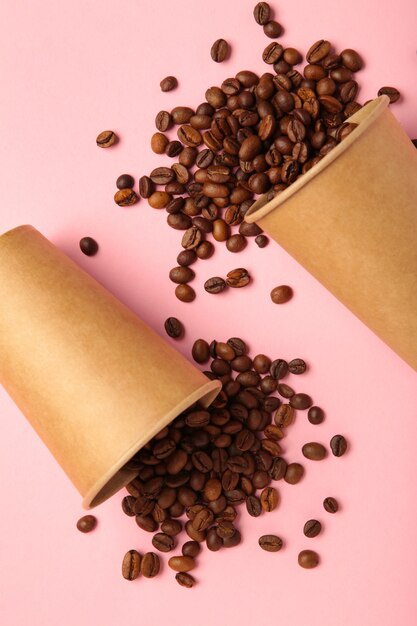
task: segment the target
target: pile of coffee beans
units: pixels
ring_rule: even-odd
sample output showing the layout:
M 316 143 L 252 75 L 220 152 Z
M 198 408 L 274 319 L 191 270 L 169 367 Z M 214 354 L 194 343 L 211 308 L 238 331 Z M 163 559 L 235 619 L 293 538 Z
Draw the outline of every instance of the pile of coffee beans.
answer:
M 197 339 L 192 346 L 192 356 L 198 364 L 210 364 L 205 373 L 209 379 L 222 381 L 222 389 L 210 407 L 204 408 L 197 403 L 191 406 L 164 428 L 131 459 L 127 466 L 137 471 L 137 476 L 127 487 L 128 494 L 121 500 L 124 514 L 133 517 L 140 529 L 153 534 L 152 545 L 158 553 L 174 553 L 167 565 L 176 572 L 175 578 L 180 585 L 191 588 L 196 582 L 189 572 L 195 568 L 198 555 L 203 546 L 212 551 L 238 546 L 242 538 L 237 522 L 239 508 L 244 506 L 251 517 L 258 517 L 276 509 L 280 503 L 280 495 L 275 483 L 281 480 L 293 485 L 302 480 L 305 472 L 303 465 L 284 458 L 283 443 L 298 411 L 311 411 L 323 416 L 323 409 L 314 406 L 309 394 L 299 393 L 282 380 L 290 374 L 301 375 L 307 370 L 304 360 L 299 358 L 288 361 L 281 358 L 273 360 L 261 353 L 252 358 L 243 339 L 233 337 L 225 342 Z M 135 550 L 130 550 L 123 559 L 122 574 L 129 581 L 142 574 L 149 577 L 159 573 L 160 561 L 156 553 L 147 553 L 143 557 Z M 315 461 L 324 459 L 328 450 L 321 442 L 308 442 L 301 449 L 305 457 Z M 259 538 L 259 546 L 270 553 L 283 549 L 284 540 L 272 532 Z M 302 550 L 297 558 L 301 567 L 312 568 L 319 564 L 319 556 L 311 550 Z M 343 435 L 335 435 L 329 444 L 334 456 L 341 456 L 348 447 Z M 305 523 L 303 531 L 305 537 L 313 538 L 321 532 L 322 524 L 313 518 Z M 335 513 L 338 509 L 337 500 L 328 496 L 322 504 L 327 512 Z M 179 322 L 176 318 L 168 318 L 167 332 Z M 180 542 L 185 533 L 186 541 Z

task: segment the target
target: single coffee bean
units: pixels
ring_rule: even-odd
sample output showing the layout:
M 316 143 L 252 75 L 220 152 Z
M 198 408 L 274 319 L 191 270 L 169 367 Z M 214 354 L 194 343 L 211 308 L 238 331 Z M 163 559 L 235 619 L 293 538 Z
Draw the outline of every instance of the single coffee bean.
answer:
M 204 339 L 199 339 L 194 342 L 192 349 L 192 355 L 194 360 L 198 363 L 204 363 L 208 361 L 210 356 L 208 343 Z
M 147 532 L 153 532 L 157 529 L 157 525 L 158 525 L 154 518 L 150 515 L 144 515 L 146 514 L 142 515 L 137 515 L 135 516 L 135 520 L 137 524 L 141 529 L 146 531 Z
M 122 501 L 122 509 L 125 514 L 132 517 L 135 516 L 134 505 L 136 500 L 135 497 L 128 495 L 130 496 L 125 496 Z
M 283 545 L 283 542 L 281 538 L 275 535 L 262 535 L 258 540 L 260 547 L 264 550 L 270 552 L 275 552 L 280 551 Z
M 123 207 L 126 206 L 130 206 L 134 204 L 139 200 L 134 190 L 126 188 L 120 190 L 116 192 L 114 196 L 114 200 L 118 205 Z
M 213 255 L 214 251 L 214 247 L 212 243 L 208 241 L 204 241 L 198 245 L 196 249 L 196 251 L 197 257 L 204 260 L 209 258 Z
M 240 531 L 236 529 L 233 535 L 224 537 L 222 541 L 223 541 L 223 546 L 227 548 L 229 548 L 237 546 L 241 541 L 241 536 Z
M 161 80 L 160 85 L 161 91 L 165 92 L 170 91 L 174 89 L 178 86 L 178 82 L 175 76 L 168 76 Z
M 335 498 L 331 497 L 328 497 L 324 499 L 323 504 L 325 510 L 330 513 L 335 513 L 338 511 L 339 507 L 338 503 Z
M 279 496 L 278 491 L 274 488 L 270 487 L 266 487 L 261 491 L 260 499 L 261 505 L 264 511 L 268 512 L 272 511 L 277 508 L 279 501 Z
M 270 368 L 271 364 L 271 359 L 265 355 L 263 354 L 257 354 L 253 360 L 253 369 L 260 374 L 264 374 L 268 372 Z
M 262 57 L 265 63 L 270 64 L 275 64 L 281 57 L 283 53 L 283 46 L 276 42 L 272 42 L 267 46 L 263 52 Z
M 169 559 L 168 563 L 169 567 L 175 571 L 180 572 L 187 572 L 195 568 L 195 562 L 193 557 L 187 556 L 174 556 Z
M 288 302 L 292 298 L 293 292 L 290 286 L 282 285 L 272 289 L 270 296 L 272 301 L 276 304 L 282 304 Z
M 83 237 L 79 242 L 79 246 L 81 250 L 84 254 L 88 256 L 92 256 L 96 254 L 98 250 L 98 245 L 96 241 L 92 238 L 90 237 Z
M 385 95 L 387 95 L 391 104 L 397 102 L 399 99 L 401 94 L 400 93 L 397 89 L 393 87 L 389 87 L 385 86 L 386 87 L 381 87 L 378 91 L 378 96 Z
M 259 498 L 254 495 L 251 495 L 247 497 L 246 502 L 246 507 L 248 512 L 250 516 L 254 517 L 258 517 L 262 512 L 262 507 Z
M 183 302 L 191 302 L 195 299 L 196 295 L 195 292 L 192 287 L 191 287 L 187 284 L 180 284 L 176 287 L 175 292 L 175 294 L 178 299 Z
M 178 230 L 187 230 L 191 226 L 192 222 L 189 216 L 182 213 L 172 214 L 168 215 L 167 222 L 171 228 Z M 159 206 L 153 208 L 164 208 Z M 168 204 L 168 202 L 164 205 Z M 159 192 L 154 192 L 157 193 Z M 151 194 L 154 195 L 156 194 Z
M 165 320 L 164 326 L 167 333 L 171 338 L 178 338 L 184 335 L 184 329 L 183 325 L 176 317 L 170 317 Z
M 302 478 L 304 474 L 304 470 L 303 466 L 298 463 L 291 463 L 287 465 L 286 472 L 284 478 L 285 482 L 292 484 L 297 484 Z
M 250 237 L 259 235 L 262 231 L 258 225 L 254 224 L 250 224 L 246 222 L 242 222 L 239 227 L 239 233 L 247 237 Z
M 191 268 L 184 266 L 178 266 L 171 269 L 169 273 L 169 277 L 171 281 L 178 284 L 182 284 L 190 282 L 195 277 L 195 273 Z
M 295 393 L 295 391 L 289 386 L 283 383 L 279 383 L 281 384 L 278 384 L 278 393 L 283 397 L 287 399 L 291 398 Z
M 167 146 L 166 144 L 165 152 L 167 156 L 172 158 L 179 155 L 182 151 L 183 150 L 183 146 L 180 141 L 174 140 L 169 142 L 168 142 Z
M 110 147 L 116 143 L 118 139 L 116 134 L 113 131 L 109 130 L 105 130 L 107 131 L 103 131 L 97 136 L 96 141 L 96 143 L 99 147 L 104 148 Z
M 344 66 L 351 70 L 352 72 L 356 72 L 363 68 L 363 61 L 361 57 L 357 51 L 350 49 L 345 49 L 340 53 L 340 57 L 342 62 Z
M 194 249 L 198 247 L 202 240 L 203 235 L 201 230 L 197 226 L 193 226 L 187 230 L 183 235 L 181 244 L 183 248 L 188 249 Z
M 311 460 L 321 460 L 325 458 L 327 454 L 326 448 L 322 444 L 315 442 L 310 442 L 302 445 L 302 452 L 305 457 Z
M 308 418 L 309 422 L 315 425 L 321 424 L 323 422 L 324 418 L 324 412 L 321 408 L 316 406 L 313 406 L 309 409 L 308 414 Z
M 172 550 L 175 546 L 175 541 L 171 536 L 161 532 L 155 534 L 152 539 L 152 545 L 158 550 L 162 552 L 168 552 Z
M 157 154 L 164 154 L 167 146 L 169 142 L 168 138 L 162 132 L 157 132 L 152 135 L 151 140 L 151 150 Z
M 227 239 L 226 244 L 227 249 L 231 252 L 236 253 L 242 251 L 246 247 L 247 243 L 246 239 L 243 235 L 239 234 L 235 234 Z
M 318 520 L 312 519 L 306 522 L 304 526 L 303 531 L 305 536 L 311 538 L 315 537 L 320 533 L 322 528 L 321 524 Z
M 206 541 L 207 548 L 211 551 L 218 551 L 223 545 L 223 539 L 217 534 L 216 527 L 213 527 L 208 530 L 207 534 Z
M 141 555 L 135 550 L 133 549 L 128 551 L 125 555 L 123 559 L 122 566 L 122 573 L 123 577 L 127 580 L 133 580 L 137 578 L 140 574 L 141 562 Z
M 177 261 L 178 265 L 182 266 L 187 267 L 192 264 L 197 260 L 197 255 L 195 251 L 196 250 L 184 250 L 179 253 L 177 257 Z
M 222 62 L 226 59 L 229 53 L 229 44 L 223 39 L 217 39 L 213 44 L 211 48 L 211 57 L 216 63 Z
M 264 235 L 262 234 L 255 237 L 255 242 L 258 246 L 260 248 L 264 248 L 269 243 L 269 239 Z
M 229 287 L 237 288 L 241 288 L 249 284 L 250 280 L 250 276 L 247 270 L 243 268 L 239 268 L 228 272 L 226 282 Z
M 183 556 L 187 556 L 195 558 L 200 552 L 201 548 L 200 544 L 196 541 L 186 541 L 182 547 L 182 552 Z
M 313 64 L 317 63 L 325 58 L 329 54 L 331 47 L 330 41 L 323 40 L 319 40 L 312 45 L 306 54 L 306 58 L 308 62 Z
M 297 358 L 292 360 L 288 363 L 288 368 L 290 372 L 291 373 L 297 375 L 303 374 L 306 370 L 306 364 L 304 360 L 302 359 Z
M 154 184 L 148 176 L 142 176 L 139 180 L 139 193 L 142 198 L 149 198 L 152 194 L 154 192 L 155 188 Z
M 236 356 L 241 356 L 245 354 L 248 350 L 246 345 L 244 341 L 241 339 L 237 337 L 232 337 L 227 340 L 227 344 L 231 346 L 235 352 Z
M 123 174 L 118 177 L 116 181 L 116 185 L 118 189 L 131 188 L 133 188 L 134 182 L 134 180 L 132 176 L 128 174 Z
M 288 371 L 288 364 L 285 360 L 281 359 L 276 359 L 271 363 L 270 370 L 270 375 L 276 380 L 282 379 L 287 375 Z
M 330 441 L 330 445 L 333 455 L 337 457 L 344 455 L 347 449 L 347 442 L 344 436 L 340 435 L 334 435 Z
M 254 8 L 253 13 L 256 22 L 260 25 L 264 25 L 268 23 L 270 19 L 271 13 L 270 5 L 266 2 L 258 2 Z
M 298 562 L 300 566 L 306 569 L 310 569 L 316 567 L 319 563 L 319 558 L 318 554 L 314 551 L 310 550 L 304 550 L 299 553 L 298 558 Z
M 274 39 L 279 37 L 283 32 L 283 28 L 281 24 L 273 20 L 270 20 L 270 21 L 263 25 L 263 29 L 264 33 L 267 37 L 272 38 Z
M 164 185 L 172 181 L 175 177 L 175 173 L 171 168 L 165 167 L 158 167 L 151 171 L 150 177 L 153 182 L 158 185 Z
M 157 554 L 152 552 L 149 552 L 144 554 L 142 558 L 140 567 L 142 575 L 147 578 L 151 578 L 156 576 L 159 572 L 160 568 L 160 562 L 159 558 Z
M 217 294 L 223 291 L 227 286 L 225 280 L 220 277 L 213 277 L 209 279 L 204 283 L 204 289 L 209 293 L 213 294 Z
M 177 130 L 178 139 L 184 144 L 191 147 L 195 147 L 199 146 L 202 142 L 202 138 L 200 132 L 196 129 L 189 125 L 183 125 Z
M 78 530 L 81 532 L 86 533 L 90 532 L 96 527 L 97 523 L 97 519 L 95 516 L 91 515 L 85 515 L 78 520 L 76 525 Z
M 172 519 L 167 519 L 162 522 L 161 527 L 162 532 L 169 536 L 173 537 L 177 535 L 181 532 L 182 528 L 182 525 L 180 521 Z
M 179 585 L 184 587 L 189 588 L 193 587 L 195 583 L 195 580 L 192 575 L 189 574 L 185 572 L 178 572 L 175 576 L 175 578 L 179 584 Z
M 281 480 L 285 476 L 287 469 L 287 464 L 284 459 L 279 457 L 274 458 L 271 466 L 268 471 L 269 474 L 273 480 Z
M 291 406 L 296 409 L 303 410 L 307 409 L 313 405 L 313 401 L 309 395 L 302 393 L 297 393 L 291 397 L 289 401 Z

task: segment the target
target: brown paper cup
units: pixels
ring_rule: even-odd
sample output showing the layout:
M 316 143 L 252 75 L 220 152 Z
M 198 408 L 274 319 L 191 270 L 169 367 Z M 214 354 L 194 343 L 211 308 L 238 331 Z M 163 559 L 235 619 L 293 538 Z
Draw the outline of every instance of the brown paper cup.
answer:
M 253 204 L 246 215 L 246 222 L 256 222 L 400 356 L 417 370 L 417 150 L 389 109 L 387 96 L 381 96 L 358 111 L 348 120 L 360 124 L 354 131 L 315 166 L 284 191 L 271 200 L 265 194 Z
M 220 387 L 220 381 L 211 381 L 167 343 L 110 293 L 31 226 L 25 224 L 0 236 L 0 381 L 22 411 L 82 495 L 84 508 L 90 508 L 104 501 L 132 479 L 137 473 L 124 466 L 139 449 L 182 411 L 198 400 L 207 406 L 216 396 Z

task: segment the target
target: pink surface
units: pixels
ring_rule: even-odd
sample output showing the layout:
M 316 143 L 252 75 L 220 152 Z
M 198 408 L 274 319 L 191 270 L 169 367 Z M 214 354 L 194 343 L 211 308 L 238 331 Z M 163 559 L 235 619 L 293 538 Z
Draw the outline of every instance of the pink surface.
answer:
M 252 18 L 253 1 L 186 0 L 151 2 L 79 0 L 64 2 L 22 0 L 1 4 L 0 64 L 3 90 L 0 100 L 1 134 L 0 232 L 23 223 L 33 224 L 164 335 L 163 320 L 173 314 L 185 322 L 186 338 L 177 346 L 187 356 L 196 337 L 226 339 L 233 334 L 247 339 L 253 351 L 285 358 L 304 357 L 311 366 L 307 376 L 287 380 L 326 409 L 327 419 L 321 426 L 312 426 L 301 411 L 285 443 L 286 457 L 302 461 L 301 444 L 312 439 L 327 443 L 334 433 L 345 433 L 352 445 L 344 459 L 331 457 L 321 463 L 305 462 L 308 474 L 299 486 L 278 485 L 283 500 L 278 510 L 254 520 L 242 512 L 240 524 L 245 540 L 238 549 L 202 553 L 195 573 L 199 583 L 193 590 L 179 588 L 166 564 L 158 580 L 125 581 L 120 574 L 122 555 L 131 547 L 143 552 L 151 549 L 151 538 L 120 512 L 121 493 L 95 511 L 100 523 L 92 535 L 81 535 L 74 526 L 82 511 L 79 496 L 4 391 L 0 389 L 0 470 L 3 506 L 0 521 L 0 619 L 2 626 L 45 625 L 73 626 L 189 623 L 193 618 L 202 626 L 245 623 L 326 626 L 413 626 L 417 621 L 416 460 L 415 456 L 417 375 L 273 242 L 261 251 L 252 241 L 244 253 L 234 256 L 219 245 L 212 260 L 196 264 L 198 298 L 191 306 L 176 301 L 167 273 L 174 264 L 181 234 L 166 227 L 164 211 L 152 210 L 145 201 L 124 210 L 113 204 L 116 177 L 126 171 L 137 178 L 165 160 L 149 151 L 156 111 L 180 104 L 199 105 L 206 89 L 242 69 L 268 71 L 260 56 L 268 41 Z M 363 86 L 360 101 L 372 98 L 381 85 L 397 85 L 404 98 L 393 110 L 410 136 L 417 136 L 415 26 L 417 22 L 417 4 L 411 0 L 353 0 L 343 6 L 333 0 L 272 4 L 286 31 L 283 41 L 305 51 L 317 38 L 330 38 L 337 48 L 353 47 L 362 52 L 368 66 L 358 77 Z M 202 283 L 209 277 L 239 266 L 246 266 L 254 276 L 253 286 L 215 297 L 202 292 Z M 278 554 L 263 553 L 256 544 L 259 535 L 274 531 L 285 539 L 285 548 Z M 217 65 L 210 60 L 209 48 L 217 37 L 227 38 L 233 49 L 230 61 Z M 301 570 L 296 563 L 299 549 L 318 549 L 323 563 L 314 571 Z M 292 285 L 296 294 L 289 304 L 277 307 L 268 299 L 271 287 L 284 283 Z M 111 127 L 121 138 L 119 146 L 103 151 L 95 146 L 95 135 Z M 78 239 L 88 234 L 100 243 L 100 254 L 90 259 L 79 253 Z M 310 541 L 301 534 L 304 521 L 315 516 L 324 523 L 323 535 Z M 321 501 L 330 494 L 340 499 L 342 511 L 333 517 L 322 510 Z M 179 77 L 178 90 L 161 94 L 158 81 L 169 73 Z

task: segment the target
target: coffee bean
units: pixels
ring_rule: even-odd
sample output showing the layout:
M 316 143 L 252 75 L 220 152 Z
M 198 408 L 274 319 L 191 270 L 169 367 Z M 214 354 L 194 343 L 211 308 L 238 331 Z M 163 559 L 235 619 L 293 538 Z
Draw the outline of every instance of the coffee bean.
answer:
M 247 270 L 243 268 L 239 268 L 228 272 L 226 280 L 227 286 L 235 288 L 240 288 L 245 286 L 249 284 L 250 280 L 249 274 Z
M 265 487 L 262 491 L 260 496 L 260 500 L 263 510 L 267 512 L 273 511 L 277 508 L 279 501 L 279 495 L 277 490 L 271 487 Z
M 298 562 L 300 566 L 306 569 L 310 569 L 316 567 L 319 563 L 319 557 L 317 553 L 311 550 L 304 550 L 299 553 L 298 558 Z
M 259 538 L 258 542 L 261 548 L 266 551 L 271 552 L 275 552 L 280 551 L 283 545 L 283 542 L 281 538 L 275 535 L 264 535 Z
M 150 178 L 155 184 L 164 185 L 172 181 L 175 177 L 175 173 L 171 168 L 165 167 L 159 167 L 151 171 Z
M 118 177 L 116 181 L 116 185 L 118 189 L 131 188 L 132 188 L 134 184 L 134 180 L 132 176 L 128 174 L 123 174 Z
M 400 93 L 397 89 L 393 87 L 389 87 L 385 86 L 386 87 L 381 87 L 378 91 L 378 96 L 385 95 L 387 95 L 391 104 L 397 102 L 399 99 L 401 94 Z
M 324 499 L 323 504 L 325 510 L 330 513 L 335 513 L 338 511 L 339 507 L 338 503 L 335 498 L 331 497 L 328 497 Z
M 254 517 L 258 517 L 262 512 L 262 507 L 259 498 L 253 495 L 250 495 L 246 500 L 246 507 L 248 512 L 250 516 Z
M 191 219 L 189 216 L 182 213 L 172 214 L 168 215 L 167 222 L 171 228 L 178 230 L 187 230 L 191 225 Z M 165 200 L 165 207 L 168 203 Z M 164 208 L 162 207 L 154 207 L 157 208 Z M 159 192 L 154 192 L 157 193 Z
M 211 551 L 218 551 L 223 545 L 223 539 L 218 535 L 215 527 L 213 527 L 208 530 L 207 534 L 206 541 L 207 548 Z
M 324 419 L 324 413 L 322 409 L 319 407 L 313 406 L 309 409 L 308 414 L 308 418 L 309 422 L 315 425 L 321 424 Z
M 281 24 L 273 20 L 270 20 L 270 21 L 263 25 L 263 28 L 264 34 L 270 38 L 278 38 L 283 32 L 283 28 Z
M 181 243 L 182 247 L 188 250 L 197 248 L 202 240 L 202 231 L 198 228 L 193 226 L 187 230 L 184 234 Z
M 193 587 L 195 583 L 195 579 L 189 574 L 185 572 L 178 572 L 175 576 L 175 578 L 180 585 L 184 587 L 189 588 Z
M 140 568 L 142 575 L 147 578 L 151 578 L 156 576 L 159 572 L 160 568 L 160 562 L 159 558 L 157 554 L 152 552 L 148 552 L 143 555 Z
M 155 534 L 152 539 L 152 545 L 158 550 L 162 552 L 168 552 L 172 550 L 175 546 L 175 542 L 173 538 L 169 535 L 162 532 Z
M 302 478 L 304 474 L 304 470 L 303 466 L 298 463 L 292 463 L 288 464 L 284 478 L 285 481 L 290 484 L 297 484 Z
M 139 576 L 141 567 L 141 556 L 137 551 L 132 549 L 128 551 L 125 555 L 123 559 L 122 566 L 122 573 L 123 577 L 127 580 L 134 580 Z
M 256 22 L 260 25 L 265 25 L 269 22 L 271 14 L 270 5 L 266 2 L 258 2 L 253 10 L 253 14 Z
M 222 62 L 226 59 L 229 53 L 229 44 L 223 39 L 217 39 L 213 44 L 211 48 L 211 57 L 216 63 Z
M 345 49 L 340 53 L 340 57 L 342 62 L 344 66 L 351 70 L 352 72 L 356 72 L 363 68 L 363 61 L 361 57 L 358 52 L 352 49 Z
M 209 351 L 209 345 L 204 339 L 199 339 L 194 342 L 192 349 L 192 355 L 194 360 L 198 363 L 204 363 L 208 361 L 210 356 Z
M 325 458 L 327 454 L 326 448 L 322 444 L 314 442 L 303 444 L 302 448 L 302 452 L 305 457 L 311 460 L 321 460 Z
M 291 398 L 295 393 L 295 391 L 289 386 L 283 383 L 279 383 L 281 384 L 278 384 L 278 393 L 283 397 L 287 399 Z
M 278 380 L 283 378 L 287 375 L 288 371 L 288 364 L 285 360 L 281 359 L 276 359 L 271 363 L 270 370 L 270 374 L 274 379 Z
M 183 144 L 192 147 L 196 147 L 202 143 L 202 138 L 200 132 L 196 129 L 189 125 L 181 125 L 177 132 L 178 138 Z
M 144 198 L 149 198 L 152 194 L 154 191 L 154 185 L 150 178 L 147 176 L 142 176 L 139 180 L 139 192 L 141 197 Z
M 306 394 L 302 393 L 296 393 L 290 399 L 290 404 L 294 409 L 304 410 L 312 406 L 313 402 L 310 396 Z
M 167 146 L 169 142 L 168 138 L 162 132 L 157 132 L 152 135 L 151 140 L 151 150 L 157 154 L 164 154 Z
M 194 271 L 190 268 L 186 266 L 178 266 L 171 269 L 169 273 L 169 277 L 172 282 L 179 284 L 187 283 L 191 281 L 195 276 Z
M 264 235 L 262 234 L 255 237 L 255 242 L 258 246 L 260 248 L 264 248 L 269 243 L 269 239 Z
M 282 304 L 288 302 L 292 298 L 293 292 L 290 286 L 282 285 L 272 289 L 270 296 L 272 301 L 276 304 Z
M 177 257 L 177 261 L 178 265 L 182 266 L 187 267 L 192 264 L 197 260 L 197 255 L 195 251 L 196 250 L 184 250 L 179 253 Z
M 330 445 L 333 455 L 337 457 L 344 455 L 347 449 L 347 442 L 344 436 L 340 435 L 334 435 L 330 441 Z
M 306 370 L 306 364 L 304 360 L 302 359 L 297 358 L 292 360 L 288 363 L 288 368 L 290 372 L 291 373 L 297 375 L 303 374 Z
M 126 188 L 120 190 L 116 192 L 114 196 L 114 200 L 118 205 L 123 207 L 126 206 L 130 206 L 134 204 L 139 200 L 134 190 Z
M 169 536 L 173 537 L 177 535 L 181 532 L 182 528 L 182 523 L 177 520 L 171 519 L 167 519 L 162 522 L 161 527 L 162 532 Z
M 321 528 L 322 528 L 321 524 L 318 520 L 312 519 L 310 520 L 309 520 L 305 523 L 303 531 L 305 536 L 311 538 L 315 537 L 321 532 Z
M 181 322 L 177 318 L 173 317 L 170 317 L 165 320 L 164 326 L 167 333 L 170 337 L 176 339 L 184 335 L 184 328 Z
M 189 556 L 174 556 L 169 559 L 168 563 L 169 567 L 175 571 L 180 572 L 187 572 L 195 568 L 195 562 L 193 557 Z
M 124 497 L 122 501 L 122 509 L 125 514 L 129 516 L 135 516 L 135 512 L 133 506 L 134 508 L 135 499 L 134 497 L 129 495 L 129 496 Z
M 178 82 L 175 76 L 168 76 L 161 80 L 160 85 L 161 91 L 165 92 L 170 91 L 174 89 L 178 86 Z
M 193 289 L 193 288 L 186 284 L 180 284 L 176 287 L 175 292 L 175 294 L 177 298 L 181 301 L 186 302 L 191 302 L 195 299 L 196 295 L 194 290 Z
M 183 146 L 180 141 L 174 140 L 175 141 L 170 141 L 166 146 L 165 151 L 166 155 L 172 158 L 179 155 L 182 151 L 183 150 Z
M 279 457 L 275 457 L 268 471 L 269 474 L 273 480 L 281 480 L 285 476 L 287 469 L 287 464 L 284 459 Z
M 92 238 L 90 237 L 83 237 L 79 242 L 79 246 L 81 250 L 84 254 L 88 256 L 92 256 L 96 254 L 98 250 L 98 245 L 96 241 Z
M 85 515 L 78 520 L 76 525 L 78 530 L 81 532 L 86 533 L 91 532 L 96 527 L 97 523 L 97 519 L 95 516 L 91 515 Z
M 198 542 L 194 541 L 187 541 L 182 547 L 182 552 L 183 556 L 187 556 L 195 558 L 200 552 L 201 548 L 200 544 Z
M 209 279 L 204 283 L 204 288 L 208 293 L 215 294 L 222 292 L 227 286 L 225 281 L 220 277 L 213 277 Z
M 208 241 L 202 241 L 204 242 L 200 243 L 196 249 L 196 253 L 198 258 L 203 259 L 207 259 L 211 257 L 213 255 L 214 251 L 214 247 L 212 243 Z
M 110 147 L 116 143 L 118 139 L 117 135 L 112 131 L 110 130 L 105 130 L 107 131 L 103 131 L 97 136 L 96 141 L 96 143 L 99 147 L 104 148 Z
M 330 41 L 323 40 L 319 40 L 312 45 L 306 54 L 306 58 L 309 63 L 317 63 L 325 58 L 329 54 L 331 47 Z
M 283 53 L 283 47 L 279 43 L 273 42 L 267 46 L 263 52 L 262 57 L 265 63 L 269 64 L 273 64 L 277 62 L 281 57 Z
M 239 234 L 235 234 L 227 239 L 226 244 L 227 249 L 231 252 L 236 253 L 242 251 L 246 247 L 247 243 L 246 239 L 243 235 Z

